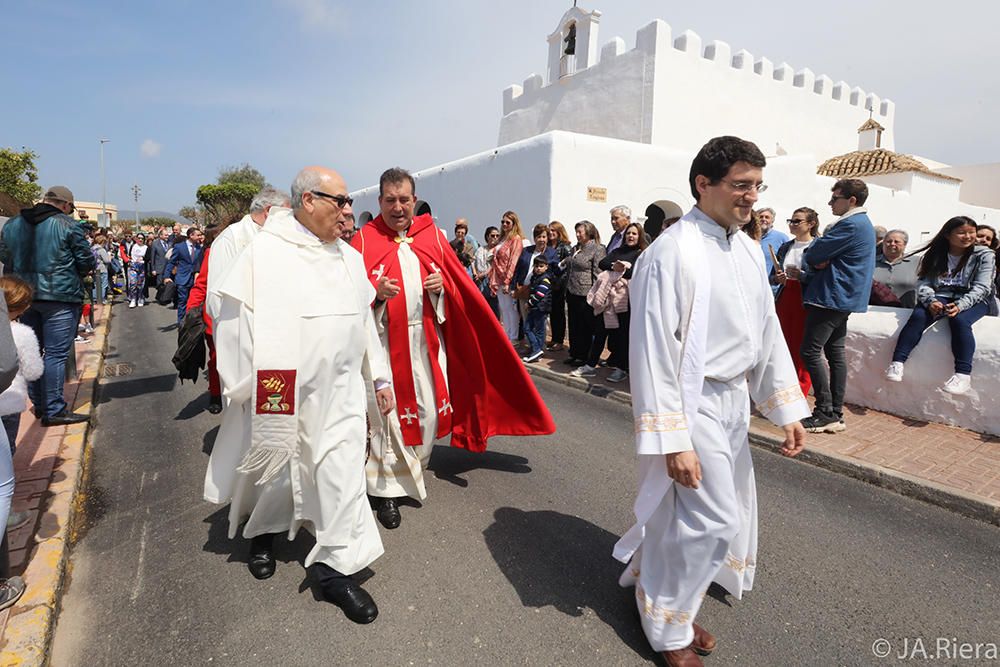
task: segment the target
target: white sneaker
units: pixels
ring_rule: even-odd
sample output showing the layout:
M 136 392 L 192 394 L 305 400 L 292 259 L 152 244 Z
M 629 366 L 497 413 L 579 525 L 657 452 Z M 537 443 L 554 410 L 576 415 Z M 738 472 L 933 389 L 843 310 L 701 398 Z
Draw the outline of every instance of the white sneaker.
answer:
M 885 378 L 890 381 L 895 382 L 901 382 L 904 374 L 904 364 L 901 362 L 891 362 L 885 373 Z
M 135 300 L 130 300 L 129 304 L 129 308 L 135 308 L 137 304 Z
M 85 327 L 84 329 L 84 333 L 89 334 L 94 333 L 94 327 L 88 323 Z
M 970 375 L 956 373 L 947 380 L 942 387 L 943 391 L 957 395 L 962 395 L 967 393 L 971 388 L 971 379 Z
M 138 303 L 138 307 L 144 307 L 145 303 L 144 299 L 139 299 Z
M 570 372 L 569 375 L 575 377 L 591 377 L 596 375 L 597 368 L 585 364 L 585 365 L 579 367 Z

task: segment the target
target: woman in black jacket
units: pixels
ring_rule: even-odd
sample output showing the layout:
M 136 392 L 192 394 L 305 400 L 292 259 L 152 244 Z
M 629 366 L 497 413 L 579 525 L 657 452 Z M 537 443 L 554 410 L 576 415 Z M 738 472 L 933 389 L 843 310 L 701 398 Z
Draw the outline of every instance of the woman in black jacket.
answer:
M 618 328 L 609 329 L 605 327 L 603 314 L 595 315 L 594 326 L 594 336 L 586 364 L 571 372 L 571 375 L 582 377 L 594 376 L 606 343 L 610 353 L 607 364 L 612 370 L 607 379 L 611 382 L 620 382 L 628 377 L 629 348 L 628 344 L 630 315 L 630 310 L 617 314 L 619 324 Z M 631 223 L 623 229 L 622 244 L 599 261 L 598 268 L 603 271 L 621 272 L 623 280 L 631 280 L 634 265 L 639 255 L 648 245 L 644 231 L 638 223 Z

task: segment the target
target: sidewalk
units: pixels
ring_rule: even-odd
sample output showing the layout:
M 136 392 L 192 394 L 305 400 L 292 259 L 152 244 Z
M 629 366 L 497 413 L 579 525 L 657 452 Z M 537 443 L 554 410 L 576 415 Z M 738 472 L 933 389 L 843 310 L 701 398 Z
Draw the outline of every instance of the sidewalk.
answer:
M 26 592 L 14 606 L 0 613 L 0 665 L 41 665 L 45 663 L 47 650 L 58 607 L 59 593 L 63 585 L 69 545 L 72 541 L 75 515 L 79 505 L 77 494 L 82 483 L 86 457 L 89 450 L 85 445 L 90 428 L 90 423 L 44 428 L 29 410 L 22 417 L 14 462 L 16 483 L 12 511 L 29 510 L 31 517 L 27 524 L 8 534 L 12 573 L 23 577 L 27 586 Z M 75 344 L 77 375 L 67 378 L 65 397 L 74 411 L 88 414 L 93 411 L 93 394 L 102 362 L 111 307 L 98 304 L 95 314 L 96 329 L 87 344 Z
M 847 406 L 847 431 L 839 434 L 808 434 L 807 450 L 797 458 L 995 525 L 1000 525 L 1000 438 L 948 426 L 899 417 L 856 406 Z M 573 368 L 565 364 L 566 352 L 548 352 L 537 362 L 525 365 L 529 373 L 551 379 L 592 394 L 630 404 L 631 398 L 628 380 L 618 383 L 607 383 L 608 368 L 599 368 L 596 377 L 575 378 L 568 375 Z M 765 419 L 755 416 L 751 420 L 750 439 L 753 444 L 773 450 L 779 449 L 784 433 Z

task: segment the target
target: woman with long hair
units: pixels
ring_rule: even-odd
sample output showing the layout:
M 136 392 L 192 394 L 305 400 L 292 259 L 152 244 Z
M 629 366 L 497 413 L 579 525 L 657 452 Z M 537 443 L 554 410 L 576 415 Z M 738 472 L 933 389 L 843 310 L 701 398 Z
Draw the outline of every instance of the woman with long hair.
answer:
M 129 255 L 128 274 L 128 288 L 129 308 L 142 307 L 146 304 L 143 294 L 146 278 L 145 257 L 148 249 L 145 243 L 145 235 L 139 232 L 128 251 Z
M 769 278 L 772 285 L 778 285 L 775 307 L 785 340 L 791 355 L 803 395 L 807 397 L 811 386 L 811 379 L 800 354 L 800 349 L 803 337 L 806 313 L 803 302 L 802 289 L 799 279 L 801 272 L 801 260 L 806 248 L 819 236 L 819 219 L 816 211 L 807 207 L 800 207 L 794 211 L 788 223 L 792 238 L 779 246 L 775 256 L 775 262 Z
M 622 230 L 622 243 L 598 262 L 598 268 L 602 271 L 597 286 L 590 291 L 596 297 L 592 305 L 597 306 L 599 300 L 609 307 L 619 296 L 609 296 L 623 294 L 625 311 L 614 311 L 617 317 L 617 327 L 608 328 L 603 310 L 599 315 L 595 307 L 594 336 L 585 365 L 576 368 L 570 375 L 580 377 L 594 376 L 606 343 L 610 353 L 607 364 L 611 371 L 606 379 L 610 382 L 620 382 L 628 378 L 629 362 L 629 335 L 630 313 L 628 301 L 628 283 L 632 276 L 632 269 L 639 255 L 648 245 L 643 227 L 639 223 L 631 222 Z M 608 296 L 603 296 L 606 288 Z M 611 286 L 603 289 L 603 285 Z
M 488 226 L 485 231 L 485 244 L 476 249 L 472 268 L 473 278 L 493 312 L 499 319 L 499 311 L 497 298 L 491 291 L 489 285 L 489 274 L 493 262 L 495 250 L 500 240 L 500 230 L 494 226 Z
M 555 284 L 551 293 L 552 299 L 550 317 L 551 339 L 548 345 L 548 349 L 558 351 L 563 349 L 566 331 L 566 296 L 567 274 L 564 270 L 556 277 Z M 548 227 L 548 245 L 556 251 L 557 260 L 561 263 L 572 254 L 572 246 L 566 228 L 558 221 L 552 221 Z
M 975 221 L 965 216 L 957 216 L 948 220 L 926 247 L 918 271 L 917 306 L 900 332 L 890 365 L 886 372 L 886 379 L 896 382 L 902 381 L 905 362 L 922 337 L 924 331 L 936 320 L 947 317 L 952 338 L 951 343 L 955 364 L 955 374 L 946 381 L 942 389 L 951 394 L 965 394 L 971 389 L 971 373 L 975 342 L 972 325 L 988 313 L 988 299 L 992 296 L 996 265 L 996 255 L 988 246 L 976 245 L 977 227 Z
M 497 297 L 503 329 L 511 343 L 517 342 L 520 318 L 511 283 L 523 248 L 523 233 L 519 218 L 514 211 L 506 211 L 501 218 L 501 240 L 495 250 L 489 278 L 491 294 Z
M 579 367 L 586 364 L 594 334 L 595 318 L 593 309 L 587 302 L 587 295 L 600 272 L 598 264 L 606 255 L 606 247 L 601 244 L 599 232 L 594 224 L 585 220 L 575 224 L 577 243 L 571 255 L 560 263 L 560 269 L 567 273 L 567 287 L 566 298 L 568 310 L 569 340 L 569 357 L 565 362 L 572 366 Z

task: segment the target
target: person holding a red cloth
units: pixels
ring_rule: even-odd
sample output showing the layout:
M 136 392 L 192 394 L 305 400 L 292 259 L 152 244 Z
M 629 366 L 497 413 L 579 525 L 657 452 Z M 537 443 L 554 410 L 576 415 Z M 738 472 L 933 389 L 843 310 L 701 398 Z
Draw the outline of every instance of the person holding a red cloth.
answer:
M 366 271 L 377 293 L 373 306 L 376 326 L 390 362 L 397 406 L 383 418 L 369 401 L 371 445 L 367 468 L 368 493 L 373 499 L 379 521 L 390 530 L 401 523 L 397 499 L 406 496 L 421 500 L 427 496 L 423 474 L 436 439 L 451 434 L 451 445 L 477 452 L 485 451 L 488 437 L 499 435 L 543 435 L 555 432 L 554 422 L 494 314 L 430 215 L 414 216 L 415 181 L 404 169 L 392 168 L 380 176 L 380 215 L 358 231 L 351 245 L 363 254 Z
M 801 262 L 804 251 L 819 234 L 819 221 L 817 212 L 807 206 L 795 210 L 788 222 L 793 238 L 779 245 L 770 277 L 771 284 L 779 286 L 776 296 L 776 310 L 785 340 L 791 354 L 801 390 L 804 396 L 808 396 L 811 385 L 811 379 L 799 352 L 802 341 L 806 316 L 799 277 L 801 273 Z

